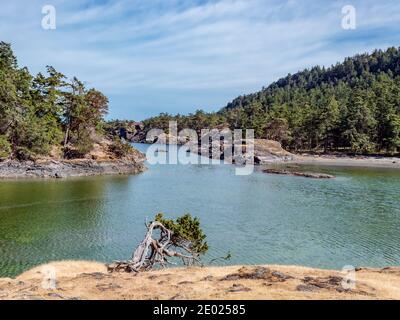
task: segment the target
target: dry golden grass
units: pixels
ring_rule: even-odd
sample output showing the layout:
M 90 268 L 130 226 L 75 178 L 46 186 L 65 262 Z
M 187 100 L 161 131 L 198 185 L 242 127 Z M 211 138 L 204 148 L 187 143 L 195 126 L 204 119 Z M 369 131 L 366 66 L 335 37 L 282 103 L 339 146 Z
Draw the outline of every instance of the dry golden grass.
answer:
M 137 275 L 124 273 L 114 274 L 108 274 L 105 265 L 94 262 L 72 261 L 63 261 L 37 267 L 24 273 L 15 279 L 0 279 L 0 299 L 136 299 L 215 299 L 219 300 L 234 299 L 400 299 L 400 268 L 370 269 L 363 269 L 356 272 L 356 287 L 351 290 L 344 290 L 341 283 L 344 274 L 337 271 L 315 269 L 293 266 L 243 266 L 169 269 L 142 273 Z M 52 266 L 56 272 L 56 288 L 49 290 L 43 288 L 44 270 L 48 270 Z

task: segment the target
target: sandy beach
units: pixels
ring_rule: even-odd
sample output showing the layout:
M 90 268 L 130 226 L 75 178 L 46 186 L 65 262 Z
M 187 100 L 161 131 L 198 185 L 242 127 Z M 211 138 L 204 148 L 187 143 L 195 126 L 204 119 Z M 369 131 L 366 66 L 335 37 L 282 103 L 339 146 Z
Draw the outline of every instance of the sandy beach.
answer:
M 350 156 L 320 155 L 296 155 L 292 161 L 288 162 L 292 164 L 307 165 L 337 166 L 358 167 L 385 168 L 400 169 L 400 157 L 386 157 L 364 156 Z
M 367 269 L 361 268 L 355 272 L 355 286 L 346 287 L 346 274 L 340 271 L 315 269 L 295 266 L 241 266 L 167 269 L 136 274 L 120 273 L 108 273 L 105 265 L 101 263 L 81 261 L 63 261 L 40 266 L 26 272 L 14 279 L 4 278 L 0 280 L 0 299 L 51 300 L 72 300 L 113 299 L 132 300 L 156 299 L 165 300 L 198 299 L 204 300 L 213 299 L 219 300 L 268 299 L 278 300 L 295 299 L 337 299 L 341 300 L 356 299 L 400 299 L 400 268 Z M 48 278 L 48 274 L 55 274 L 56 281 L 51 286 Z

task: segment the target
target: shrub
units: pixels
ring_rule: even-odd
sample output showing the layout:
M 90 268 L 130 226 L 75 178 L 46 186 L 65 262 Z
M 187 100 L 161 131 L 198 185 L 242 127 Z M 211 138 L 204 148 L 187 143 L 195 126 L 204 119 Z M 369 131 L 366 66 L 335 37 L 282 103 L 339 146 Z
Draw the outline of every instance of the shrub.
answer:
M 18 147 L 15 152 L 15 156 L 18 160 L 23 161 L 30 161 L 34 160 L 34 153 L 29 149 L 25 147 Z
M 58 145 L 62 138 L 62 134 L 61 130 L 57 126 L 57 124 L 55 120 L 48 117 L 41 118 L 31 115 L 28 119 L 21 124 L 16 130 L 18 139 L 18 144 L 22 149 L 22 154 L 27 152 L 23 149 L 28 149 L 31 154 L 40 155 L 48 155 L 50 152 L 53 145 Z
M 109 147 L 109 151 L 114 154 L 117 158 L 121 158 L 126 156 L 130 154 L 132 150 L 132 148 L 129 143 L 124 142 L 120 139 L 119 138 L 115 138 L 113 141 L 113 142 Z
M 11 145 L 7 139 L 7 137 L 3 135 L 0 135 L 0 160 L 3 160 L 9 158 L 11 154 L 12 150 Z
M 74 141 L 72 145 L 68 145 L 64 150 L 64 157 L 68 159 L 77 159 L 84 158 L 93 148 L 93 141 L 91 137 L 89 132 L 85 131 L 78 136 L 80 137 L 76 137 L 76 138 L 72 136 L 71 140 L 73 140 Z
M 206 236 L 203 231 L 200 227 L 200 220 L 196 217 L 193 218 L 190 214 L 186 214 L 180 217 L 175 220 L 165 219 L 162 213 L 156 214 L 155 220 L 163 224 L 166 228 L 170 230 L 174 233 L 172 241 L 178 245 L 182 241 L 189 241 L 191 244 L 191 249 L 195 252 L 199 254 L 205 253 L 208 249 L 208 245 L 205 241 Z
M 77 152 L 83 156 L 84 156 L 90 152 L 93 148 L 93 143 L 92 139 L 88 136 L 82 136 L 78 141 L 74 143 L 74 147 L 75 147 Z

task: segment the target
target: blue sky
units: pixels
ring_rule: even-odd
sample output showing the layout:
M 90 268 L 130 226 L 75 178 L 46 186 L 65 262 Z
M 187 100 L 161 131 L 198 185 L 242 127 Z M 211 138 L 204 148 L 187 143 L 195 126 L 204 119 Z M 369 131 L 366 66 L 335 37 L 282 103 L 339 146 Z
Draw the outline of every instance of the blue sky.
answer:
M 87 87 L 95 87 L 105 93 L 110 99 L 110 118 L 123 118 L 139 120 L 162 112 L 177 113 L 188 113 L 198 108 L 210 111 L 217 110 L 239 95 L 256 91 L 283 76 L 317 64 L 328 66 L 354 54 L 392 46 L 400 46 L 400 0 L 373 1 L 307 0 L 123 0 L 15 0 L 2 3 L 0 13 L 0 40 L 12 43 L 21 66 L 27 66 L 33 74 L 44 70 L 46 65 L 51 65 L 68 76 L 76 76 L 87 83 Z M 341 29 L 342 6 L 352 4 L 357 9 L 357 27 L 354 31 Z M 45 30 L 41 28 L 42 6 L 48 4 L 53 5 L 57 11 L 57 30 Z

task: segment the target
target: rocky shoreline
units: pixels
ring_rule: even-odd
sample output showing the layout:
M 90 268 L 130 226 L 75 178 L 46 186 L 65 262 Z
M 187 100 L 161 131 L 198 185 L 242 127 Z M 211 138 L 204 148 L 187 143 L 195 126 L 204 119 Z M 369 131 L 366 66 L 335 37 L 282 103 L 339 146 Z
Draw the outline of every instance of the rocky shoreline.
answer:
M 26 161 L 22 162 L 13 160 L 9 160 L 4 162 L 0 162 L 0 179 L 13 179 L 36 178 L 52 178 L 57 179 L 71 177 L 105 175 L 130 174 L 136 174 L 142 172 L 147 168 L 144 165 L 144 159 L 128 160 L 116 160 L 100 161 L 88 159 L 79 159 L 75 160 L 64 160 L 60 161 L 56 160 L 35 161 Z
M 360 167 L 385 168 L 400 169 L 400 157 L 387 155 L 378 156 L 368 155 L 349 155 L 344 153 L 326 154 L 293 153 L 285 150 L 279 142 L 265 139 L 254 139 L 254 163 L 257 165 L 282 164 L 329 166 Z M 187 143 L 186 137 L 167 134 L 163 133 L 157 137 L 156 141 L 147 141 L 145 127 L 142 122 L 133 122 L 122 123 L 114 129 L 111 133 L 127 140 L 131 142 L 149 144 L 155 143 L 162 144 L 169 144 L 173 141 L 171 144 L 183 145 Z M 227 147 L 220 138 L 226 133 L 227 127 L 221 127 L 212 130 L 207 134 L 213 142 L 208 148 L 199 146 L 195 153 L 212 159 L 229 160 L 241 162 L 243 158 L 224 159 L 224 151 Z M 203 140 L 206 136 L 202 136 L 199 140 Z
M 327 174 L 321 173 L 305 172 L 293 171 L 282 169 L 266 169 L 262 171 L 265 173 L 271 174 L 286 175 L 298 176 L 307 178 L 318 179 L 331 179 L 335 178 L 335 176 Z

